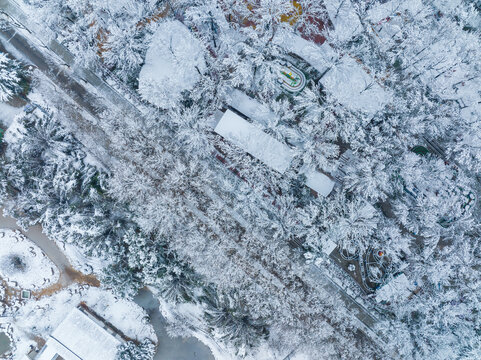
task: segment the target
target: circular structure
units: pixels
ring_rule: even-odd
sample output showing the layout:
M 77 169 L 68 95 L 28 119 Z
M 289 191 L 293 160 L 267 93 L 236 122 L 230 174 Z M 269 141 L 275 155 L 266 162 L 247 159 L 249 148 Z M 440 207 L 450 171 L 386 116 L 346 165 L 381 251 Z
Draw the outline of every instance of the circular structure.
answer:
M 344 247 L 344 246 L 340 248 L 339 252 L 341 257 L 345 260 L 349 261 L 353 260 L 357 260 L 359 258 L 359 254 L 360 252 L 359 247 L 348 244 L 348 245 Z
M 278 81 L 286 90 L 293 93 L 302 91 L 306 84 L 306 78 L 303 72 L 291 64 L 285 62 L 281 64 L 279 69 L 278 76 L 279 76 Z
M 386 255 L 385 251 L 381 249 L 375 249 L 369 248 L 365 255 L 365 269 L 366 267 L 365 275 L 369 283 L 370 283 L 376 287 L 383 284 L 391 270 L 392 266 L 390 260 Z
M 8 282 L 9 281 L 16 283 L 15 287 L 19 287 L 25 289 L 41 289 L 57 281 L 59 276 L 58 269 L 37 246 L 18 231 L 6 229 L 0 229 L 0 278 Z
M 380 260 L 385 256 L 385 252 L 382 250 L 378 250 L 378 251 L 374 253 L 374 256 L 379 260 Z

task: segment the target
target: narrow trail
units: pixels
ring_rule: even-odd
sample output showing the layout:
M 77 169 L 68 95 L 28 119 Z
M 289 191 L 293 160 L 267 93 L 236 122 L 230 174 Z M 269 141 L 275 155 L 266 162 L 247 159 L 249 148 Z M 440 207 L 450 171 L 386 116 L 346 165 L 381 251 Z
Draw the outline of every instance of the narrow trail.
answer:
M 67 258 L 58 246 L 44 234 L 40 225 L 35 225 L 31 227 L 26 231 L 21 229 L 13 218 L 4 216 L 2 207 L 0 210 L 0 228 L 16 230 L 21 232 L 26 237 L 38 246 L 55 265 L 58 269 L 60 274 L 58 281 L 48 287 L 32 293 L 33 296 L 38 299 L 44 296 L 49 296 L 73 284 L 84 284 L 96 287 L 100 287 L 100 281 L 93 275 L 86 275 L 74 269 Z

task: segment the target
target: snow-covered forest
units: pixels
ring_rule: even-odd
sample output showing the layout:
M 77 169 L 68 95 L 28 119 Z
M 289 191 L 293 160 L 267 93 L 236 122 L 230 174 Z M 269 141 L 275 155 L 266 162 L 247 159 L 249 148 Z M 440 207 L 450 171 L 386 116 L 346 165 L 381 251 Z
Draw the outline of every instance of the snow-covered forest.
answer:
M 78 247 L 85 256 L 102 259 L 101 284 L 130 299 L 148 284 L 160 299 L 178 309 L 177 334 L 201 331 L 232 356 L 250 359 L 287 359 L 290 353 L 312 359 L 481 359 L 481 239 L 480 234 L 481 108 L 481 3 L 467 0 L 401 0 L 397 1 L 315 0 L 116 0 L 23 0 L 22 9 L 45 25 L 45 38 L 57 41 L 73 54 L 72 76 L 88 82 L 80 69 L 88 69 L 125 98 L 130 107 L 123 107 L 89 84 L 84 86 L 96 99 L 86 125 L 77 119 L 43 93 L 44 107 L 18 115 L 6 133 L 0 167 L 1 200 L 7 214 L 14 216 L 24 226 L 41 223 L 47 234 L 56 241 Z M 0 101 L 4 101 L 21 91 L 21 65 L 0 52 Z M 119 359 L 152 358 L 152 344 L 136 347 L 127 343 Z M 198 314 L 196 324 L 181 316 L 183 308 Z M 102 148 L 101 157 L 91 153 L 95 148 Z

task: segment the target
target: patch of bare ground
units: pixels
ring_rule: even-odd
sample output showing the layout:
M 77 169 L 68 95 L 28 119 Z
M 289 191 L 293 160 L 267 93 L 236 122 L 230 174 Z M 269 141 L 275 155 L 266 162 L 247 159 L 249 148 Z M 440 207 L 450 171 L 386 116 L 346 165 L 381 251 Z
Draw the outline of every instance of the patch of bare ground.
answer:
M 72 284 L 76 283 L 77 284 L 86 285 L 96 287 L 100 287 L 100 282 L 95 275 L 86 275 L 76 270 L 71 267 L 68 267 L 61 273 L 59 281 L 52 285 L 46 288 L 32 293 L 32 296 L 39 299 L 45 296 L 50 296 L 58 292 Z M 62 281 L 64 277 L 66 281 Z

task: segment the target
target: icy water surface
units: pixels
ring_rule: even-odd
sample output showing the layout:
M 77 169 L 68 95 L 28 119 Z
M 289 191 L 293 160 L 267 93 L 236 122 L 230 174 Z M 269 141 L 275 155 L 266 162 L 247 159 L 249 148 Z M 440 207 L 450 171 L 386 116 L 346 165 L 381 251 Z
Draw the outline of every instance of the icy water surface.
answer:
M 6 334 L 2 332 L 0 332 L 0 356 L 6 353 L 10 350 L 10 340 Z

